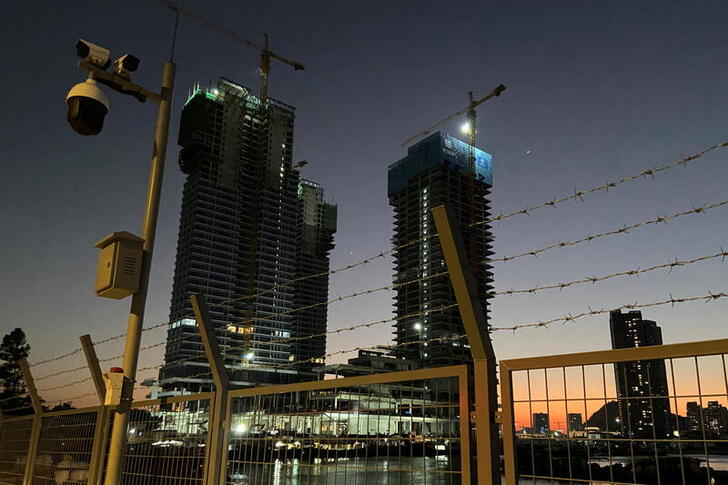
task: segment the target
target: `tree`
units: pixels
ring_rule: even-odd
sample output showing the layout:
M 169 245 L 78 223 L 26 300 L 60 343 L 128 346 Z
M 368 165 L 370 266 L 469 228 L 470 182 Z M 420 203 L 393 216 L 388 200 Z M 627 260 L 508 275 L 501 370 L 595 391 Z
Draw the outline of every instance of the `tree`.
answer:
M 19 367 L 17 361 L 29 355 L 30 347 L 26 340 L 23 330 L 16 328 L 4 336 L 0 345 L 0 407 L 5 415 L 16 415 L 32 413 L 32 409 L 23 407 L 30 406 L 30 398 L 24 395 L 27 393 L 23 377 Z

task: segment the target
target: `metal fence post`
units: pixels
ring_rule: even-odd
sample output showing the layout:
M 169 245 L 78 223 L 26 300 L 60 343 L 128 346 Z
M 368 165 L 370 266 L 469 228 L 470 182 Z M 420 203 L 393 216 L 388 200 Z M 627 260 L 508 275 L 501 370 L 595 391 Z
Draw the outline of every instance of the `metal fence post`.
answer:
M 214 328 L 210 320 L 207 305 L 203 296 L 192 294 L 190 298 L 197 322 L 198 329 L 211 370 L 216 389 L 210 404 L 209 432 L 203 484 L 217 484 L 224 483 L 225 473 L 227 466 L 227 449 L 225 440 L 227 424 L 226 425 L 228 394 L 230 380 L 218 344 Z
M 95 425 L 92 450 L 90 456 L 88 485 L 100 485 L 103 475 L 105 456 L 109 434 L 109 421 L 111 414 L 111 407 L 102 405 L 97 412 L 97 416 Z
M 101 405 L 103 405 L 105 400 L 105 384 L 103 380 L 102 374 L 97 355 L 92 341 L 90 335 L 81 335 L 80 340 L 89 369 Z
M 513 403 L 512 372 L 506 363 L 501 362 L 500 367 L 501 391 L 502 415 L 501 425 L 503 440 L 504 468 L 505 482 L 506 485 L 517 485 L 516 466 L 516 453 L 514 407 Z
M 110 408 L 104 405 L 105 399 L 105 386 L 98 358 L 92 341 L 90 335 L 81 335 L 80 340 L 92 379 L 101 405 L 97 412 L 92 448 L 90 457 L 88 483 L 90 485 L 95 485 L 99 484 L 103 475 L 103 468 L 109 429 Z
M 496 422 L 497 406 L 497 389 L 496 360 L 489 333 L 484 311 L 481 306 L 476 283 L 472 271 L 459 228 L 453 228 L 454 218 L 446 206 L 440 205 L 431 209 L 445 260 L 473 358 L 477 465 L 478 484 L 500 484 L 500 463 L 498 427 Z
M 32 404 L 35 414 L 33 421 L 26 460 L 26 467 L 23 482 L 24 485 L 31 485 L 33 481 L 33 475 L 35 464 L 35 459 L 38 447 L 43 416 L 43 411 L 42 402 L 37 392 L 32 374 L 26 359 L 20 359 L 18 363 L 26 385 L 28 393 L 31 398 Z

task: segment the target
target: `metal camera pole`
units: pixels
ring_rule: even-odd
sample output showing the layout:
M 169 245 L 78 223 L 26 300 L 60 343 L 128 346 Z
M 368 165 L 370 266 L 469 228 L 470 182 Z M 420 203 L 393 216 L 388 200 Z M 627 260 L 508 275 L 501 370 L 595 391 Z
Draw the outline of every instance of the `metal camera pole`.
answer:
M 141 237 L 144 239 L 141 275 L 139 289 L 132 298 L 123 362 L 124 375 L 133 383 L 136 377 L 137 367 L 144 313 L 147 296 L 156 229 L 168 138 L 172 96 L 174 86 L 175 66 L 174 62 L 166 62 L 164 66 L 161 91 L 158 100 L 158 112 L 155 131 L 153 153 L 147 193 L 144 219 Z M 122 469 L 127 436 L 127 429 L 133 396 L 133 385 L 128 385 L 124 387 L 121 403 L 115 410 L 104 485 L 118 485 Z

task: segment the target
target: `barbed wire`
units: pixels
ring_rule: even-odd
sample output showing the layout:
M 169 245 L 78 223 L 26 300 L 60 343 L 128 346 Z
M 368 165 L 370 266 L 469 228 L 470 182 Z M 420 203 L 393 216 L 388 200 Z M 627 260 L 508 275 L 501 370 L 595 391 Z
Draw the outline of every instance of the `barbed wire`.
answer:
M 398 316 L 386 319 L 383 319 L 366 323 L 358 324 L 347 327 L 332 330 L 316 334 L 297 337 L 281 338 L 277 340 L 273 340 L 265 343 L 275 343 L 306 340 L 328 335 L 341 333 L 348 331 L 353 331 L 362 328 L 367 328 L 390 322 L 423 316 L 444 311 L 458 306 L 456 304 L 452 304 L 450 305 L 443 305 L 434 308 L 412 313 L 402 316 Z
M 728 142 L 722 142 L 709 147 L 675 162 L 660 167 L 644 170 L 637 174 L 631 175 L 587 190 L 577 190 L 572 194 L 559 198 L 555 198 L 532 207 L 514 211 L 470 224 L 471 227 L 493 222 L 498 222 L 519 215 L 528 215 L 532 211 L 546 207 L 553 207 L 564 202 L 597 192 L 603 191 L 634 180 L 646 178 L 679 166 L 684 166 L 693 161 L 716 149 L 728 146 Z M 313 278 L 331 275 L 367 264 L 404 248 L 438 236 L 431 234 L 399 245 L 357 262 L 326 271 L 295 278 L 289 282 L 274 285 L 270 288 L 253 294 L 230 298 L 216 304 L 221 305 L 242 300 L 249 300 L 273 292 L 278 288 L 292 285 L 298 282 Z M 690 211 L 632 226 L 566 243 L 557 243 L 538 250 L 528 252 L 508 257 L 485 260 L 484 263 L 510 260 L 531 255 L 536 255 L 557 247 L 566 247 L 609 235 L 623 233 L 635 228 L 659 222 L 665 222 L 670 219 L 699 211 L 699 210 Z M 31 368 L 66 358 L 81 352 L 83 348 L 78 348 L 72 351 L 30 365 Z M 103 339 L 93 343 L 97 345 L 101 345 L 126 337 L 125 333 Z M 171 322 L 166 322 L 142 329 L 143 332 L 168 326 Z M 700 209 L 707 210 L 725 204 L 724 203 L 707 206 Z M 384 287 L 375 291 L 381 291 L 388 288 Z M 368 293 L 363 292 L 355 296 Z
M 549 320 L 542 321 L 525 324 L 520 324 L 511 326 L 491 327 L 491 332 L 502 331 L 511 331 L 514 333 L 518 330 L 526 328 L 544 328 L 554 323 L 560 322 L 565 323 L 574 321 L 588 316 L 592 316 L 604 314 L 623 309 L 631 310 L 647 308 L 666 305 L 673 305 L 677 303 L 683 303 L 697 301 L 701 301 L 710 302 L 722 298 L 728 297 L 728 293 L 714 293 L 710 292 L 706 295 L 683 298 L 675 298 L 671 295 L 669 299 L 641 304 L 637 302 L 630 304 L 623 305 L 610 309 L 589 310 L 575 315 L 570 314 L 560 317 L 553 318 Z
M 68 374 L 80 371 L 81 370 L 88 369 L 88 365 L 84 365 L 78 367 L 59 371 L 54 373 L 39 377 L 35 378 L 35 383 L 49 378 L 56 377 L 60 375 Z
M 617 272 L 602 276 L 595 276 L 559 283 L 545 285 L 524 289 L 513 289 L 489 292 L 489 296 L 496 296 L 522 294 L 534 294 L 540 291 L 551 289 L 557 289 L 561 290 L 575 285 L 589 283 L 595 283 L 622 276 L 638 276 L 645 273 L 661 269 L 669 269 L 670 273 L 675 267 L 679 267 L 719 258 L 724 261 L 728 253 L 721 248 L 721 252 L 688 260 L 679 261 L 677 258 L 673 261 L 663 264 L 642 268 L 637 267 L 635 269 Z
M 584 195 L 588 195 L 602 191 L 608 191 L 609 189 L 628 182 L 649 177 L 653 177 L 658 173 L 669 170 L 678 166 L 685 166 L 689 163 L 716 149 L 721 148 L 728 147 L 728 142 L 724 142 L 713 145 L 694 154 L 663 166 L 645 170 L 639 173 L 621 178 L 590 189 L 582 190 L 576 190 L 570 195 L 552 199 L 537 205 L 497 216 L 473 223 L 468 226 L 471 227 L 494 222 L 499 222 L 518 215 L 528 215 L 533 211 L 547 207 L 553 207 L 564 202 L 574 199 L 582 199 Z
M 52 357 L 48 359 L 35 363 L 29 365 L 30 368 L 57 361 L 67 358 L 82 352 L 83 350 L 81 346 L 72 351 Z M 125 337 L 128 334 L 124 333 L 93 342 L 94 346 L 102 345 Z M 173 322 L 167 321 L 162 323 L 156 324 L 150 327 L 146 327 L 142 329 L 142 332 L 146 332 L 167 326 Z M 102 363 L 102 360 L 98 361 Z M 45 377 L 51 377 L 50 375 Z
M 658 216 L 657 218 L 627 226 L 626 225 L 618 229 L 613 230 L 588 236 L 567 242 L 560 242 L 554 243 L 536 250 L 527 251 L 516 255 L 497 258 L 492 258 L 482 261 L 483 264 L 489 264 L 495 262 L 505 262 L 528 256 L 534 256 L 550 250 L 577 245 L 586 242 L 596 239 L 613 235 L 626 233 L 634 229 L 660 223 L 666 223 L 667 221 L 688 215 L 704 213 L 712 209 L 728 205 L 728 199 L 720 202 L 711 204 L 696 208 L 679 212 L 666 216 Z
M 242 370 L 256 370 L 256 368 L 282 368 L 289 367 L 305 363 L 314 363 L 332 357 L 349 353 L 368 350 L 372 351 L 384 349 L 391 350 L 408 346 L 427 344 L 435 342 L 452 341 L 461 340 L 468 337 L 465 333 L 457 336 L 447 336 L 403 342 L 398 344 L 386 345 L 379 345 L 368 347 L 360 347 L 328 353 L 318 357 L 296 360 L 289 362 L 277 364 L 272 364 L 258 365 L 252 364 L 247 366 Z M 188 376 L 181 376 L 170 379 L 170 382 L 178 382 L 187 379 L 198 378 L 212 373 L 208 370 L 201 373 Z
M 77 354 L 82 351 L 82 348 L 78 348 L 70 352 L 53 357 L 36 363 L 29 364 L 30 369 L 31 368 L 52 362 L 53 362 L 67 358 Z
M 40 389 L 42 388 L 37 389 L 38 393 L 45 392 L 49 392 L 54 391 L 59 389 L 63 389 L 75 385 L 87 382 L 92 380 L 91 376 L 85 378 L 53 387 Z
M 412 284 L 426 281 L 449 274 L 445 271 L 431 275 L 422 277 L 404 282 L 395 283 L 376 288 L 365 290 L 334 298 L 327 301 L 323 301 L 295 308 L 278 313 L 270 313 L 268 316 L 254 317 L 241 321 L 238 325 L 243 325 L 257 321 L 283 316 L 325 305 L 327 306 L 331 304 L 361 296 L 367 295 L 382 291 L 393 289 Z

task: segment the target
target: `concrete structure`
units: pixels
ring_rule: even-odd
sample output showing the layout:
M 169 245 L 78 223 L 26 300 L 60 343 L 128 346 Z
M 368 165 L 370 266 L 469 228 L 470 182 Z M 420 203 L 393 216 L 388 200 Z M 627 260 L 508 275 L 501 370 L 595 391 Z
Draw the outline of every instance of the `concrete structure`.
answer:
M 310 271 L 327 271 L 336 225 L 336 207 L 324 202 L 322 189 L 312 182 L 299 180 L 299 173 L 292 162 L 294 107 L 269 98 L 265 105 L 246 88 L 221 78 L 215 88 L 194 87 L 183 109 L 179 135 L 181 169 L 187 176 L 184 188 L 165 363 L 160 372 L 160 382 L 167 394 L 208 390 L 211 378 L 192 314 L 189 293 L 199 293 L 206 297 L 212 321 L 234 386 L 292 382 L 300 379 L 299 369 L 284 366 L 292 361 L 324 355 L 325 339 L 317 339 L 307 346 L 288 344 L 287 339 L 293 335 L 300 336 L 326 328 L 326 306 L 299 314 L 292 311 L 298 307 L 326 301 L 328 296 L 328 278 L 316 278 L 294 286 L 293 279 Z
M 620 421 L 623 435 L 635 438 L 654 438 L 661 439 L 671 437 L 673 429 L 670 412 L 669 399 L 665 397 L 655 398 L 651 396 L 668 396 L 667 378 L 664 360 L 648 360 L 614 364 L 617 395 L 619 406 Z M 618 349 L 662 345 L 662 337 L 661 330 L 654 321 L 644 320 L 640 311 L 630 311 L 626 313 L 614 310 L 610 315 L 610 331 L 613 349 Z
M 456 303 L 450 281 L 447 277 L 425 278 L 446 270 L 445 263 L 438 238 L 427 238 L 437 233 L 430 210 L 444 203 L 452 210 L 461 226 L 486 316 L 488 311 L 487 293 L 491 290 L 492 274 L 488 266 L 481 262 L 492 254 L 491 245 L 493 238 L 488 223 L 467 228 L 470 221 L 481 221 L 489 217 L 489 192 L 492 185 L 492 156 L 475 147 L 475 180 L 472 186 L 469 171 L 469 145 L 448 135 L 437 132 L 408 148 L 408 155 L 388 168 L 388 197 L 395 214 L 395 233 L 393 240 L 395 247 L 419 240 L 415 243 L 404 246 L 395 252 L 395 284 L 423 278 L 426 279 L 396 288 L 395 313 L 400 318 L 395 326 L 395 340 L 397 344 L 443 337 L 448 338 L 462 336 L 465 332 L 457 307 L 416 317 L 411 315 Z M 394 355 L 417 363 L 420 367 L 441 366 L 472 362 L 472 357 L 465 339 L 402 346 L 395 351 Z

